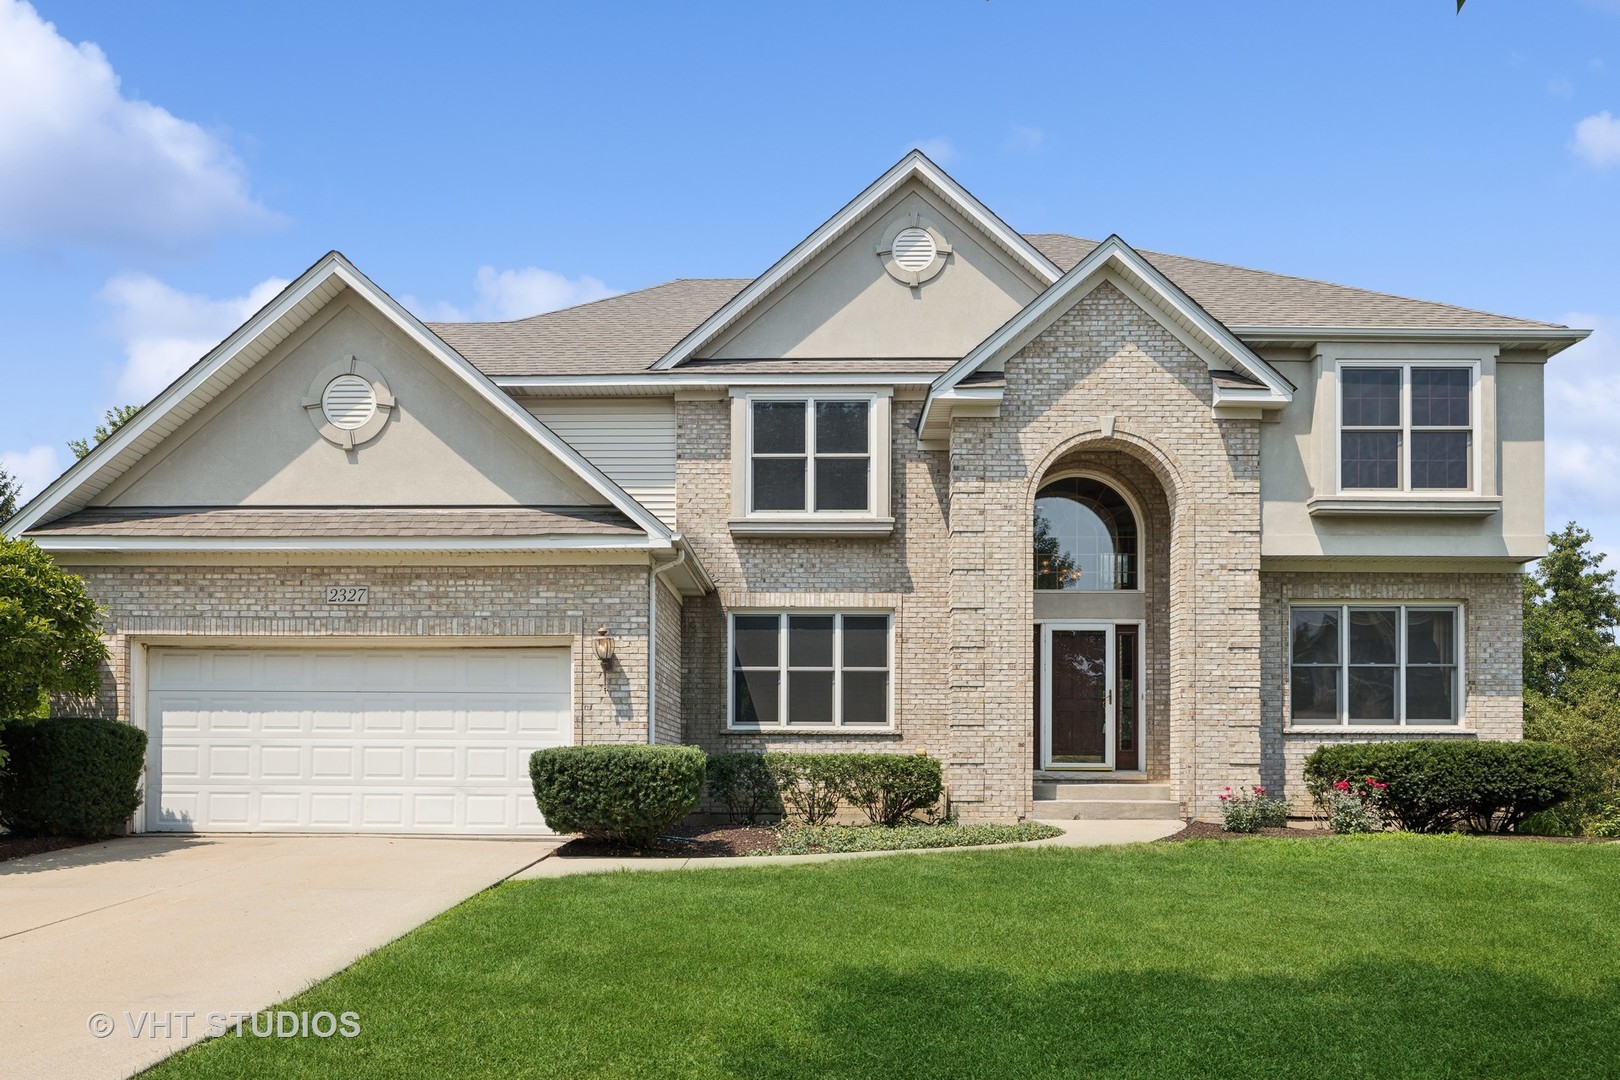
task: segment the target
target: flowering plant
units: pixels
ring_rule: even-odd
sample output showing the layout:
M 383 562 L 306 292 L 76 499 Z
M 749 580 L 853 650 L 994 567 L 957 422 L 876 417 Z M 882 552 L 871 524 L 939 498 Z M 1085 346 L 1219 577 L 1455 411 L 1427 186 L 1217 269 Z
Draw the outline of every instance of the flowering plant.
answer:
M 1279 800 L 1265 798 L 1266 789 L 1259 785 L 1253 785 L 1248 792 L 1236 791 L 1228 785 L 1219 796 L 1223 820 L 1222 827 L 1226 832 L 1253 833 L 1262 828 L 1283 826 L 1287 824 L 1288 810 L 1287 804 Z
M 1371 776 L 1353 779 L 1343 778 L 1333 782 L 1315 781 L 1308 786 L 1319 810 L 1334 833 L 1366 833 L 1383 831 L 1387 824 L 1386 796 L 1388 785 Z

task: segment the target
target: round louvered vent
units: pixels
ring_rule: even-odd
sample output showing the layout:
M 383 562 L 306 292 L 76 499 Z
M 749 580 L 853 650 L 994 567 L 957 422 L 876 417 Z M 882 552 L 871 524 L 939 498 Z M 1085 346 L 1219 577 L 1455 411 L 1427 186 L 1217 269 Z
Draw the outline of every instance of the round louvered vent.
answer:
M 929 232 L 920 227 L 907 227 L 897 234 L 893 242 L 892 252 L 895 263 L 904 270 L 911 272 L 918 272 L 930 266 L 936 255 L 936 245 Z
M 348 431 L 360 428 L 369 422 L 377 411 L 377 398 L 372 384 L 366 379 L 354 374 L 343 374 L 333 379 L 326 385 L 321 398 L 321 407 L 326 420 L 337 428 Z

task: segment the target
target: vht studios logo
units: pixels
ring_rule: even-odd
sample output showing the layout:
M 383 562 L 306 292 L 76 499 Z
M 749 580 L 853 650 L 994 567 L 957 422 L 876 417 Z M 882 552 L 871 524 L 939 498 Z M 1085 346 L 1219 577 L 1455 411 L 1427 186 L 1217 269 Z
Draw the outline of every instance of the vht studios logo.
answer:
M 102 1011 L 87 1018 L 87 1029 L 94 1038 L 104 1039 L 120 1033 L 131 1039 L 184 1039 L 192 1037 L 194 1021 L 201 1027 L 200 1035 L 210 1038 L 226 1036 L 268 1038 L 355 1038 L 361 1033 L 358 1012 L 260 1011 L 202 1012 L 195 1010 L 123 1012 L 119 1017 Z

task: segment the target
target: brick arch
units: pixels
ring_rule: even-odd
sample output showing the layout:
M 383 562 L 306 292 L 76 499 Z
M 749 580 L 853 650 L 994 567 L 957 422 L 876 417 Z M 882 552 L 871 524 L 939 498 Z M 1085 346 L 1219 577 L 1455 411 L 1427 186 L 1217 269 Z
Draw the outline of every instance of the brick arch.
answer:
M 1178 505 L 1178 492 L 1184 490 L 1179 471 L 1172 459 L 1152 441 L 1115 427 L 1112 435 L 1104 435 L 1100 429 L 1082 432 L 1061 440 L 1050 446 L 1030 470 L 1025 498 L 1028 509 L 1032 515 L 1036 494 L 1049 474 L 1067 458 L 1074 454 L 1101 451 L 1117 451 L 1135 459 L 1148 468 L 1159 482 L 1173 515 Z

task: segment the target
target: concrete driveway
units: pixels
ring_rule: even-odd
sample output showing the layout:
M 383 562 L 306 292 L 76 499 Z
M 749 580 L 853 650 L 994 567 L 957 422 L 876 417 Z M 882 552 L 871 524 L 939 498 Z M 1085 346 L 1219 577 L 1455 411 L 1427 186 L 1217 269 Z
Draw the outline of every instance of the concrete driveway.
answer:
M 208 1013 L 257 1013 L 318 981 L 479 891 L 530 866 L 556 846 L 548 839 L 496 840 L 371 836 L 135 837 L 0 863 L 0 1067 L 0 1077 L 124 1078 L 206 1035 Z M 252 1037 L 251 1020 L 243 1023 L 244 1037 Z

